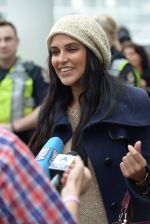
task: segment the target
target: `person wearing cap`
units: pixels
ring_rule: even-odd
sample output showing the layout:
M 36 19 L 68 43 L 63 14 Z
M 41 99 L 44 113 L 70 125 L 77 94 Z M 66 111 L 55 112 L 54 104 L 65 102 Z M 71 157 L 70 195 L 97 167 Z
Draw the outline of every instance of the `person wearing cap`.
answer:
M 150 184 L 149 180 L 150 144 L 150 103 L 148 95 L 144 90 L 123 84 L 108 73 L 108 69 L 110 65 L 111 55 L 109 44 L 105 33 L 98 23 L 92 17 L 81 15 L 69 15 L 60 19 L 53 25 L 47 38 L 47 43 L 49 54 L 48 62 L 50 81 L 49 92 L 41 108 L 37 127 L 30 144 L 32 151 L 36 155 L 48 139 L 53 136 L 57 136 L 61 138 L 65 145 L 62 153 L 66 153 L 71 150 L 76 151 L 82 158 L 92 173 L 92 182 L 89 190 L 81 199 L 81 206 L 79 224 L 106 223 L 113 223 L 117 221 L 120 212 L 122 199 L 127 189 L 132 197 L 133 215 L 133 221 L 146 220 L 150 219 Z

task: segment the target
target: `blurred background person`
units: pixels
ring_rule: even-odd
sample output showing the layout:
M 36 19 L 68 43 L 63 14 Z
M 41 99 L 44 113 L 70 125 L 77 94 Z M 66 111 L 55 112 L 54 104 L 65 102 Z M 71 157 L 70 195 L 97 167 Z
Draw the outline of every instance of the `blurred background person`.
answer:
M 48 81 L 47 72 L 41 67 L 37 65 L 30 61 L 25 61 L 17 56 L 17 51 L 19 43 L 19 40 L 16 28 L 12 23 L 7 21 L 1 20 L 0 23 L 0 126 L 8 129 L 18 134 L 21 139 L 27 143 L 29 140 L 32 132 L 31 130 L 35 127 L 39 109 L 39 106 L 42 102 L 47 92 L 48 85 Z
M 141 84 L 140 76 L 139 74 L 129 62 L 125 58 L 121 51 L 121 46 L 118 39 L 118 33 L 117 35 L 118 29 L 117 24 L 113 17 L 109 16 L 111 15 L 104 14 L 100 14 L 100 15 L 95 16 L 95 19 L 104 30 L 107 36 L 111 49 L 111 63 L 109 69 L 110 74 L 118 78 L 119 79 L 124 81 L 129 84 L 133 86 L 138 86 L 138 88 Z
M 61 198 L 56 190 L 37 162 L 27 146 L 16 136 L 12 133 L 4 129 L 0 129 L 0 203 L 0 224 L 7 224 L 9 223 L 14 224 L 18 223 L 27 224 L 59 224 L 57 223 L 66 224 L 73 224 L 78 223 L 78 220 L 80 208 L 80 198 L 89 188 L 91 180 L 91 175 L 88 169 L 84 166 L 80 157 L 76 157 L 71 167 L 64 174 L 62 178 L 63 187 L 61 193 Z
M 136 69 L 140 74 L 141 76 L 141 87 L 146 89 L 150 96 L 150 66 L 147 53 L 144 47 L 140 45 L 133 43 L 129 43 L 123 46 L 122 52 L 123 52 L 125 56 L 128 60 Z
M 119 42 L 120 44 L 121 50 L 122 52 L 122 49 L 124 46 L 132 41 L 131 35 L 128 29 L 126 28 L 128 27 L 123 26 L 119 26 L 118 29 L 117 33 Z

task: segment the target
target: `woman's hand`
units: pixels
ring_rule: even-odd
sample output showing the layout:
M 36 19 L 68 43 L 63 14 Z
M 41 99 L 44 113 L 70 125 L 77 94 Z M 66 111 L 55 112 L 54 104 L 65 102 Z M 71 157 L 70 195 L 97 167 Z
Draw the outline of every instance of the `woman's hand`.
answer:
M 69 169 L 64 173 L 62 178 L 61 181 L 64 186 L 62 189 L 61 194 L 62 199 L 65 204 L 65 205 L 75 218 L 77 221 L 79 217 L 80 205 L 80 196 L 87 191 L 90 185 L 91 179 L 91 174 L 89 170 L 89 169 L 84 166 L 83 162 L 79 156 L 76 156 L 76 157 L 73 163 Z
M 137 141 L 134 146 L 128 145 L 128 148 L 129 152 L 122 158 L 122 162 L 120 164 L 120 168 L 123 175 L 124 176 L 131 179 L 136 182 L 140 182 L 141 180 L 145 178 L 146 174 L 146 170 L 145 168 L 147 164 L 146 160 L 144 158 L 141 153 L 141 142 L 139 141 Z
M 62 197 L 62 198 L 70 195 L 74 195 L 79 196 L 85 193 L 89 188 L 91 180 L 91 174 L 88 168 L 84 166 L 83 162 L 79 156 L 76 156 L 76 157 L 73 163 L 69 169 L 64 173 L 62 178 L 61 181 L 61 182 L 64 186 L 61 193 Z

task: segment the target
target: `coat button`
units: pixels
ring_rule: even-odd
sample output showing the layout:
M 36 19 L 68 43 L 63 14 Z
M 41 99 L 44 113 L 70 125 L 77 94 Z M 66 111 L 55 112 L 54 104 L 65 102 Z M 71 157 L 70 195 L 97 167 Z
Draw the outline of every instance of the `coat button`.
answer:
M 118 206 L 117 203 L 118 202 L 112 202 L 110 207 L 111 207 L 112 210 L 116 210 Z
M 112 159 L 108 157 L 104 159 L 106 160 L 104 162 L 106 166 L 111 166 L 112 164 Z

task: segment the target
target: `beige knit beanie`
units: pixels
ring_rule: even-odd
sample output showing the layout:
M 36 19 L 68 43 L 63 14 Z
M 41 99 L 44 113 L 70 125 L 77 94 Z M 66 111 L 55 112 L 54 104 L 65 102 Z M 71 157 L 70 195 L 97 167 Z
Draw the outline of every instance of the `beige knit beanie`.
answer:
M 105 33 L 103 30 L 96 21 L 92 17 L 81 15 L 68 15 L 58 20 L 53 26 L 47 38 L 47 44 L 49 48 L 53 36 L 57 34 L 65 34 L 77 40 L 90 49 L 99 59 L 102 63 L 105 70 L 106 69 L 108 68 L 110 64 L 110 60 L 111 56 L 109 44 Z

